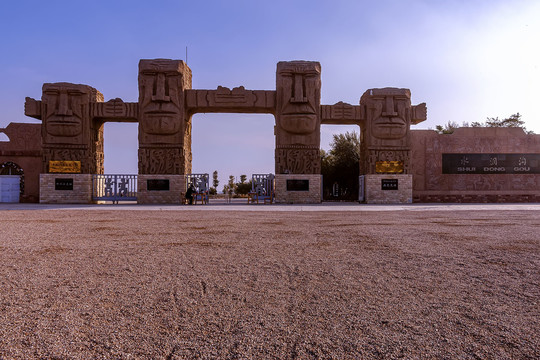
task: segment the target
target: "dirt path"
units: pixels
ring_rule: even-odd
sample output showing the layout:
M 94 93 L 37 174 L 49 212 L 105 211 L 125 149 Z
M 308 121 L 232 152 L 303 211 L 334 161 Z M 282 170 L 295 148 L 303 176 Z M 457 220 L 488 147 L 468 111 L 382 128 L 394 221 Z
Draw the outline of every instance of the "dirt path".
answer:
M 427 358 L 469 359 L 540 359 L 540 220 L 537 212 L 518 211 L 504 212 L 392 212 L 346 213 L 126 211 L 91 211 L 0 211 L 0 359 L 246 359 L 336 359 Z

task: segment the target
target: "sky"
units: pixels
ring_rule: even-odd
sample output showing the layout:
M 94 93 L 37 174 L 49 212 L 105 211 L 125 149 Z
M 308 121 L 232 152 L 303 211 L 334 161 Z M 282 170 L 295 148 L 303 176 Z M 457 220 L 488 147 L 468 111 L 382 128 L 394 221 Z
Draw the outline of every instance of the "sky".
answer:
M 428 120 L 411 128 L 426 129 L 452 122 L 484 121 L 489 117 L 505 118 L 519 111 L 528 129 L 540 134 L 540 20 L 540 2 L 536 0 L 407 0 L 274 0 L 270 1 L 236 0 L 219 1 L 139 0 L 50 1 L 19 0 L 0 2 L 0 129 L 12 122 L 37 122 L 24 115 L 24 97 L 40 99 L 42 84 L 46 82 L 68 82 L 91 85 L 104 94 L 105 100 L 120 98 L 127 102 L 136 102 L 138 98 L 138 63 L 140 59 L 166 58 L 186 60 L 193 73 L 192 85 L 194 89 L 243 86 L 247 89 L 274 90 L 277 61 L 303 60 L 320 61 L 322 68 L 321 104 L 332 104 L 341 101 L 356 105 L 364 91 L 371 88 L 391 87 L 410 88 L 413 104 L 427 102 Z M 193 118 L 192 145 L 194 173 L 211 173 L 218 169 L 221 189 L 229 175 L 274 173 L 274 120 L 271 115 L 249 114 L 196 114 Z M 105 173 L 137 173 L 137 124 L 106 123 L 105 128 Z M 333 134 L 348 131 L 359 131 L 359 127 L 322 125 L 321 130 L 321 149 L 329 149 Z

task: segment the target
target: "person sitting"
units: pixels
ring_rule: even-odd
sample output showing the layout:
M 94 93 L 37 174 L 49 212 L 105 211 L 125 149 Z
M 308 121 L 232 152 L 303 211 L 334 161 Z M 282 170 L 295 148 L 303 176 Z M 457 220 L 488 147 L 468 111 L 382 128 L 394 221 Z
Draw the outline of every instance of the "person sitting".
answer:
M 186 192 L 185 197 L 188 200 L 190 205 L 194 204 L 193 203 L 194 194 L 195 190 L 193 185 L 190 185 L 190 186 Z

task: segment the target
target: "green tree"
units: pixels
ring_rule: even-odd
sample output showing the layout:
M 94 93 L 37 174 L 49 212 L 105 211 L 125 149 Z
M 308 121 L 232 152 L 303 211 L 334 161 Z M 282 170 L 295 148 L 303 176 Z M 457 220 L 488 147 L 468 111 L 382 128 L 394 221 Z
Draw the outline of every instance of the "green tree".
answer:
M 508 118 L 500 119 L 498 117 L 492 118 L 488 117 L 486 122 L 473 122 L 469 124 L 468 122 L 463 122 L 461 126 L 464 127 L 517 127 L 522 128 L 525 132 L 529 134 L 533 134 L 533 131 L 528 131 L 525 126 L 525 122 L 521 119 L 521 115 L 518 111 L 518 113 L 510 115 Z M 435 129 L 439 134 L 450 134 L 454 132 L 459 126 L 456 122 L 449 121 L 445 126 L 437 125 Z
M 213 173 L 213 186 L 216 190 L 218 188 L 219 184 L 218 176 L 218 172 L 216 169 Z
M 497 127 L 517 127 L 522 128 L 525 132 L 531 134 L 535 132 L 526 130 L 525 123 L 521 118 L 520 112 L 513 114 L 509 117 L 504 119 L 499 119 L 498 117 L 494 118 L 488 118 L 484 124 L 472 123 L 472 126 Z
M 213 182 L 211 188 L 210 186 L 209 192 L 211 195 L 215 195 L 217 193 L 217 189 L 219 184 L 218 178 L 218 174 L 217 170 L 213 172 Z
M 454 132 L 459 126 L 458 123 L 450 121 L 449 120 L 447 124 L 443 126 L 441 125 L 437 125 L 435 129 L 439 134 L 450 134 Z M 464 125 L 466 124 L 465 122 Z
M 247 195 L 251 190 L 252 186 L 252 182 L 251 180 L 248 182 L 242 182 L 235 184 L 235 191 L 237 195 Z
M 323 176 L 324 195 L 325 199 L 333 199 L 356 200 L 358 195 L 358 184 L 360 151 L 360 139 L 358 133 L 354 132 L 342 134 L 334 134 L 331 149 L 327 152 L 321 149 L 321 172 Z M 339 189 L 339 195 L 336 197 L 331 194 L 335 183 Z
M 232 195 L 235 191 L 235 189 L 234 176 L 232 175 L 229 176 L 228 185 L 228 191 L 229 195 Z
M 235 184 L 235 193 L 238 195 L 247 195 L 251 189 L 251 181 L 247 182 L 246 183 L 247 177 L 248 176 L 243 174 L 241 175 L 240 176 L 240 182 Z

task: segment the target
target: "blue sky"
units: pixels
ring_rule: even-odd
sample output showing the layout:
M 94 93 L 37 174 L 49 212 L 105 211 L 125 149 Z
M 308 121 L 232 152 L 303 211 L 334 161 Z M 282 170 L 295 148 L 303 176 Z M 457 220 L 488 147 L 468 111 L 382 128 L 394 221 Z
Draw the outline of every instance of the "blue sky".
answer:
M 41 1 L 18 0 L 0 2 L 0 49 L 0 128 L 11 122 L 34 122 L 24 116 L 24 96 L 40 98 L 42 83 L 63 81 L 91 85 L 102 92 L 106 100 L 119 97 L 126 101 L 138 101 L 137 81 L 138 61 L 142 58 L 160 58 L 185 59 L 188 46 L 188 63 L 193 73 L 193 89 L 214 89 L 219 85 L 228 87 L 243 86 L 249 89 L 275 89 L 276 62 L 284 60 L 316 60 L 322 64 L 322 104 L 333 104 L 339 101 L 357 104 L 363 92 L 370 88 L 391 86 L 411 88 L 413 103 L 427 102 L 429 120 L 413 128 L 427 128 L 450 121 L 462 122 L 483 121 L 488 117 L 506 117 L 519 111 L 528 128 L 540 134 L 540 68 L 540 1 L 469 0 L 465 1 L 392 0 L 372 1 L 354 0 L 198 1 L 161 0 L 149 1 L 96 0 L 92 1 L 57 0 Z M 274 172 L 274 154 L 273 119 L 271 115 L 198 114 L 193 117 L 193 172 L 209 172 L 218 169 L 222 185 L 228 175 Z M 105 128 L 105 169 L 107 173 L 137 173 L 137 128 L 135 124 L 107 124 Z M 354 130 L 346 126 L 322 126 L 321 147 L 327 149 L 333 133 Z

